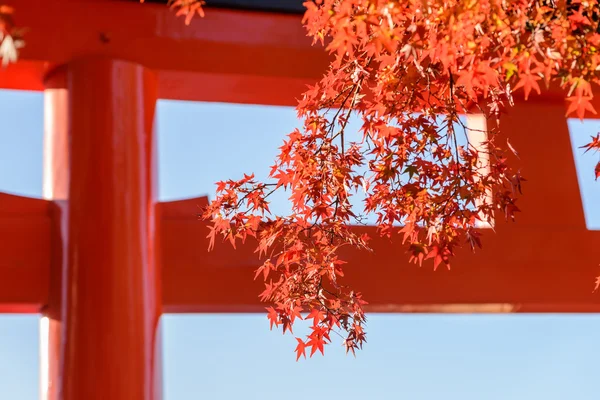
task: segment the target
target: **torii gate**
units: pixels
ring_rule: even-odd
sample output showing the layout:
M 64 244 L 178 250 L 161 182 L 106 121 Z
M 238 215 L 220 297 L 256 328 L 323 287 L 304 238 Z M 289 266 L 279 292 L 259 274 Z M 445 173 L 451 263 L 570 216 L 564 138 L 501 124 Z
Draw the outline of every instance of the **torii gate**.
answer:
M 306 85 L 319 79 L 327 64 L 326 52 L 311 45 L 296 14 L 210 9 L 206 18 L 186 26 L 161 4 L 140 5 L 135 1 L 97 0 L 6 0 L 17 9 L 19 26 L 30 27 L 21 61 L 0 72 L 0 88 L 44 91 L 44 200 L 0 194 L 0 313 L 42 313 L 42 400 L 157 400 L 161 398 L 160 313 L 255 312 L 265 310 L 257 297 L 262 285 L 252 280 L 258 262 L 251 246 L 233 251 L 225 245 L 208 254 L 205 227 L 195 216 L 206 198 L 164 203 L 156 203 L 154 118 L 157 98 L 292 106 Z M 374 242 L 374 254 L 348 252 L 347 282 L 363 293 L 371 312 L 600 312 L 600 297 L 590 293 L 600 257 L 600 232 L 587 231 L 561 93 L 551 93 L 519 104 L 503 122 L 503 129 L 511 132 L 511 140 L 522 155 L 521 167 L 528 180 L 517 224 L 498 223 L 496 233 L 485 234 L 484 249 L 476 254 L 458 253 L 452 271 L 434 271 L 409 265 L 401 247 L 380 239 Z M 226 3 L 249 3 L 241 0 L 220 1 Z

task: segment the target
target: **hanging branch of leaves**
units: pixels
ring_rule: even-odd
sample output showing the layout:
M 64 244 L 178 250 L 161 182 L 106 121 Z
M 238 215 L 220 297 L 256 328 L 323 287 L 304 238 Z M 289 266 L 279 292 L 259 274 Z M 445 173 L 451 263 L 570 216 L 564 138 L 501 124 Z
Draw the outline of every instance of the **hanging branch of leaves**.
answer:
M 218 182 L 216 197 L 202 216 L 211 222 L 210 247 L 219 236 L 233 245 L 250 237 L 258 242 L 257 252 L 264 262 L 255 275 L 266 283 L 260 298 L 274 306 L 267 308 L 270 325 L 289 332 L 305 312 L 312 331 L 304 338 L 297 338 L 297 358 L 323 351 L 333 334 L 340 334 L 347 351 L 353 353 L 365 343 L 363 299 L 359 293 L 343 285 L 343 261 L 338 257 L 339 249 L 346 245 L 369 251 L 369 240 L 349 228 L 359 217 L 349 201 L 359 190 L 365 192 L 364 213 L 376 214 L 379 235 L 389 236 L 399 230 L 410 261 L 420 264 L 430 259 L 434 269 L 443 264 L 448 267 L 458 246 L 480 247 L 481 241 L 476 225 L 481 222 L 493 223 L 494 214 L 501 213 L 511 221 L 519 210 L 516 204 L 523 178 L 507 164 L 507 154 L 514 151 L 506 140 L 499 140 L 499 117 L 513 104 L 512 93 L 523 90 L 525 99 L 545 85 L 556 84 L 563 88 L 570 104 L 566 114 L 583 118 L 587 112 L 596 113 L 592 105 L 592 84 L 598 84 L 600 71 L 599 7 L 596 1 L 512 0 L 318 0 L 306 2 L 305 27 L 314 41 L 325 45 L 334 58 L 322 79 L 305 93 L 296 108 L 305 128 L 290 133 L 272 167 L 269 182 L 261 182 L 246 174 L 243 179 Z M 480 112 L 493 122 L 486 142 L 476 148 L 469 140 L 469 128 L 463 124 L 460 114 Z M 269 212 L 269 196 L 280 189 L 288 192 L 293 212 L 282 217 Z M 346 127 L 351 114 L 362 122 L 360 141 L 346 142 Z M 600 143 L 597 135 L 585 150 L 600 150 Z

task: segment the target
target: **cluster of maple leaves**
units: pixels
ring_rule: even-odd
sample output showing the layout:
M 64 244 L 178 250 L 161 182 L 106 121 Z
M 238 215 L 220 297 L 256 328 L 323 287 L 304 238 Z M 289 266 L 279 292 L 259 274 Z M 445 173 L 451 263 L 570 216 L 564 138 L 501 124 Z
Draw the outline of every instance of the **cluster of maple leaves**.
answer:
M 202 216 L 210 222 L 210 246 L 220 236 L 234 245 L 251 237 L 258 242 L 257 253 L 265 261 L 255 274 L 266 282 L 260 298 L 273 306 L 267 308 L 270 325 L 291 333 L 296 320 L 310 320 L 311 332 L 304 338 L 297 338 L 296 358 L 323 351 L 333 332 L 341 336 L 347 351 L 353 353 L 365 343 L 365 302 L 360 294 L 343 285 L 343 261 L 338 257 L 339 249 L 348 245 L 369 251 L 369 237 L 357 235 L 350 225 L 361 219 L 350 200 L 360 191 L 365 197 L 363 214 L 376 214 L 379 234 L 388 236 L 399 229 L 411 260 L 419 264 L 431 258 L 434 268 L 449 264 L 455 249 L 465 243 L 474 249 L 482 245 L 477 228 L 480 223 L 492 224 L 498 211 L 511 220 L 519 210 L 516 204 L 523 178 L 508 165 L 506 154 L 515 149 L 498 139 L 500 115 L 513 103 L 512 93 L 522 89 L 526 100 L 532 92 L 541 93 L 541 85 L 557 85 L 564 89 L 569 106 L 566 114 L 583 118 L 586 112 L 597 113 L 592 104 L 593 84 L 600 84 L 600 7 L 596 0 L 316 0 L 307 2 L 303 23 L 315 43 L 320 42 L 332 55 L 332 61 L 323 78 L 303 95 L 296 110 L 305 127 L 289 134 L 270 172 L 270 181 L 261 183 L 251 175 L 218 183 L 217 194 Z M 473 128 L 465 124 L 461 116 L 468 113 L 482 113 L 488 120 L 487 140 L 482 143 L 472 142 Z M 169 4 L 189 24 L 194 15 L 203 16 L 203 0 L 169 0 Z M 288 191 L 293 211 L 282 217 L 269 213 L 269 195 L 280 190 Z M 19 37 L 12 21 L 12 9 L 0 6 L 0 54 L 7 38 Z M 362 120 L 360 141 L 349 142 L 346 130 L 351 115 Z M 600 133 L 584 149 L 600 151 Z M 600 161 L 594 170 L 596 178 L 600 177 Z
M 284 333 L 308 311 L 312 329 L 305 339 L 297 338 L 297 358 L 323 350 L 332 333 L 342 334 L 347 351 L 355 352 L 365 342 L 363 300 L 360 294 L 343 285 L 343 263 L 336 254 L 343 245 L 369 249 L 368 237 L 358 237 L 350 227 L 358 218 L 349 199 L 361 190 L 365 195 L 364 213 L 375 213 L 380 234 L 388 235 L 400 229 L 411 260 L 420 264 L 430 258 L 434 268 L 449 263 L 457 247 L 466 244 L 474 248 L 480 245 L 478 223 L 494 224 L 494 215 L 499 212 L 512 219 L 519 210 L 516 204 L 523 178 L 508 165 L 506 153 L 515 150 L 498 139 L 500 115 L 513 103 L 512 93 L 522 89 L 525 99 L 533 92 L 541 93 L 541 85 L 557 85 L 564 89 L 570 104 L 566 113 L 583 118 L 586 112 L 596 113 L 592 105 L 592 85 L 600 81 L 600 8 L 597 1 L 521 0 L 318 0 L 305 3 L 307 10 L 303 21 L 310 36 L 329 50 L 334 57 L 322 80 L 305 92 L 296 109 L 305 127 L 288 135 L 271 170 L 269 182 L 259 182 L 251 175 L 218 183 L 217 196 L 203 215 L 211 222 L 211 246 L 218 235 L 232 242 L 254 237 L 264 264 L 255 272 L 267 285 L 260 298 L 275 305 L 267 309 L 271 328 L 281 326 Z M 482 144 L 471 143 L 472 131 L 460 117 L 467 113 L 482 113 L 488 120 L 488 139 Z M 291 215 L 277 216 L 269 213 L 269 197 L 275 190 L 287 190 L 292 207 Z M 351 115 L 362 120 L 360 141 L 347 141 L 346 126 Z M 600 150 L 600 136 L 595 137 L 586 150 Z M 594 173 L 600 176 L 600 162 Z

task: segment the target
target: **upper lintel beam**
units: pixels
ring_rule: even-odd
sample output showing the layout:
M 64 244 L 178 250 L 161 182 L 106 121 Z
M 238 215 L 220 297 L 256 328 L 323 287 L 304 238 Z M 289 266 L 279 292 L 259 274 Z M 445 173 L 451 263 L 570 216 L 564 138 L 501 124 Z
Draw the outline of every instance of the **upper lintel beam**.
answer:
M 7 0 L 15 8 L 18 25 L 27 28 L 26 47 L 22 49 L 20 62 L 0 73 L 0 88 L 41 90 L 43 76 L 57 66 L 78 59 L 92 56 L 127 60 L 143 65 L 159 73 L 159 96 L 163 98 L 189 100 L 225 101 L 262 104 L 293 105 L 308 83 L 315 83 L 326 69 L 328 57 L 322 46 L 313 46 L 302 24 L 300 15 L 220 9 L 210 9 L 205 18 L 195 18 L 188 27 L 166 5 L 108 0 L 53 0 Z

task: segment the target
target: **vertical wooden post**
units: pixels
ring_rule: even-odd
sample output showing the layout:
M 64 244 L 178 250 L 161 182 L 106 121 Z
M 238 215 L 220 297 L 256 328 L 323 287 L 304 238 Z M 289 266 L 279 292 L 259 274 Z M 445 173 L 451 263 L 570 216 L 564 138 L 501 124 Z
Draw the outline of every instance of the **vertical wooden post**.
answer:
M 502 118 L 500 127 L 503 141 L 510 137 L 510 142 L 519 154 L 520 158 L 511 160 L 512 165 L 519 166 L 523 175 L 527 180 L 523 186 L 523 194 L 516 203 L 522 212 L 517 215 L 519 229 L 524 226 L 548 226 L 572 229 L 585 229 L 586 225 L 575 163 L 565 111 L 564 101 L 531 100 L 527 102 L 519 102 Z
M 59 400 L 157 400 L 162 396 L 155 381 L 160 374 L 159 340 L 158 329 L 161 309 L 160 278 L 155 262 L 154 167 L 154 123 L 157 95 L 156 77 L 152 72 L 139 65 L 123 61 L 104 59 L 85 59 L 67 65 L 70 165 L 68 200 L 68 225 L 65 269 L 63 273 L 61 363 Z
M 69 152 L 68 129 L 68 97 L 64 67 L 52 72 L 45 80 L 44 101 L 43 187 L 43 198 L 55 201 L 56 224 L 53 228 L 57 231 L 53 234 L 51 269 L 50 274 L 49 302 L 43 313 L 40 325 L 40 400 L 58 400 L 58 387 L 60 372 L 60 348 L 62 327 L 61 308 L 62 273 L 66 265 L 65 261 L 67 230 L 67 204 L 69 185 Z

